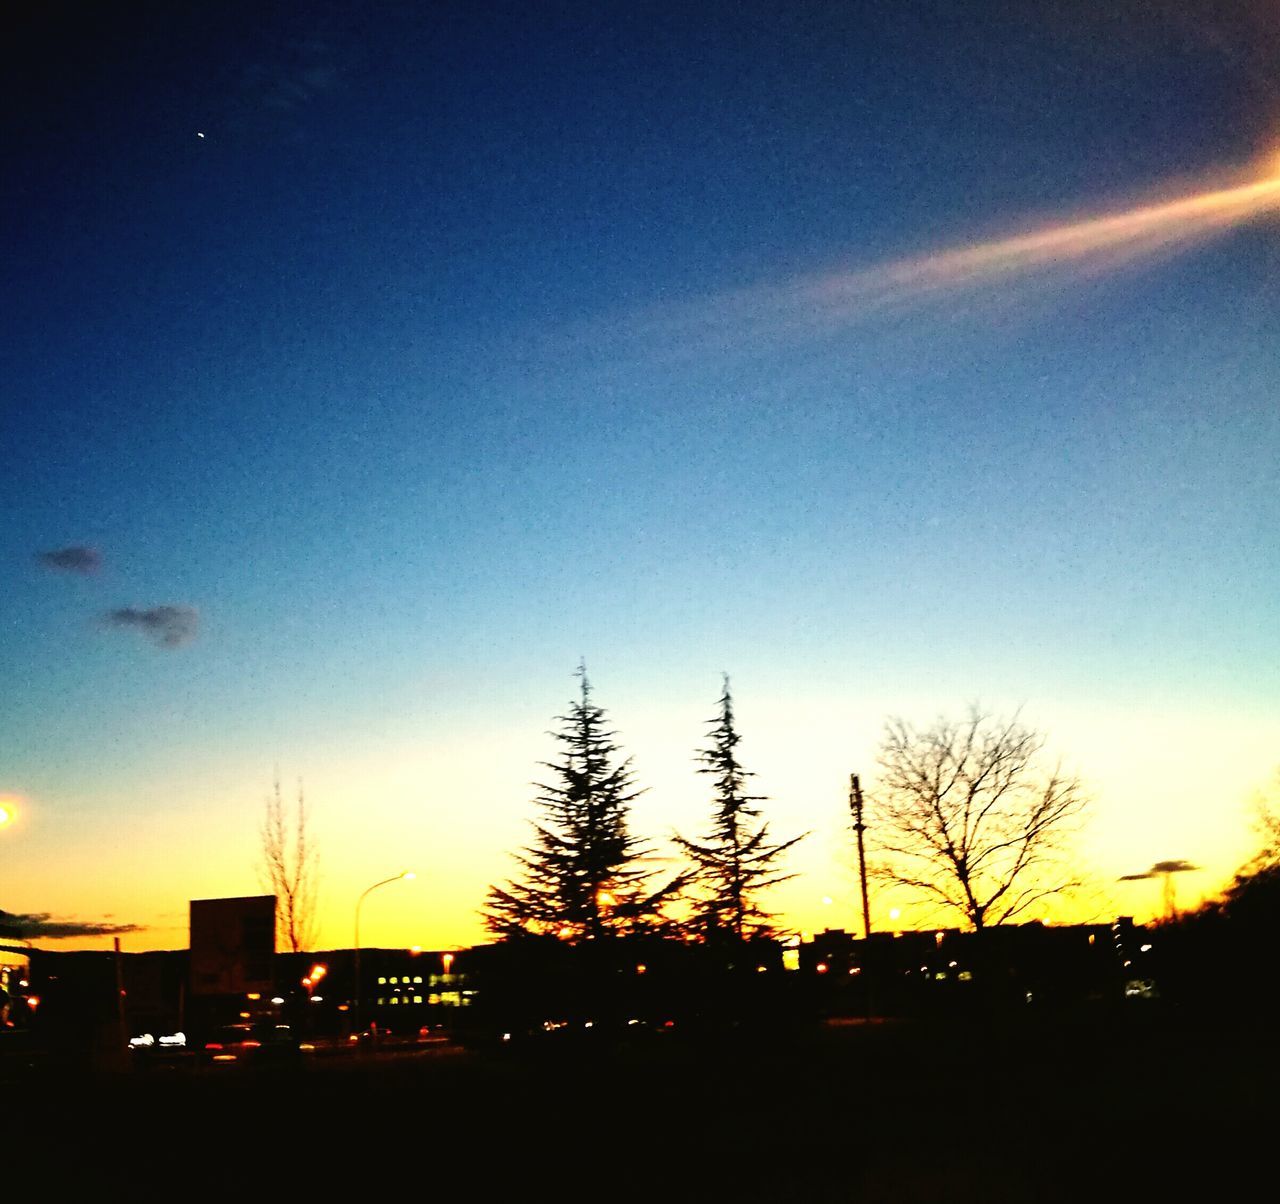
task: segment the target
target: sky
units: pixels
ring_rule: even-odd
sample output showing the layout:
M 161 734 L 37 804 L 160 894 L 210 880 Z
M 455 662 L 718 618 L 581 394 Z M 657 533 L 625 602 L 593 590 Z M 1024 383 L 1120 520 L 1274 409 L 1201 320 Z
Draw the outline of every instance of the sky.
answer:
M 116 924 L 128 949 L 185 946 L 188 899 L 260 893 L 258 829 L 273 777 L 303 785 L 321 861 L 321 945 L 347 946 L 360 891 L 406 868 L 418 873 L 366 901 L 362 943 L 447 948 L 484 939 L 477 911 L 528 836 L 535 788 L 582 658 L 645 792 L 631 818 L 662 859 L 672 830 L 698 831 L 710 807 L 693 759 L 728 671 L 744 743 L 776 835 L 808 832 L 771 904 L 794 930 L 859 926 L 845 789 L 853 770 L 875 791 L 877 746 L 890 715 L 923 725 L 975 703 L 1038 729 L 1094 800 L 1077 852 L 1088 889 L 1043 913 L 1057 921 L 1158 913 L 1159 883 L 1116 881 L 1163 858 L 1197 864 L 1177 885 L 1181 904 L 1213 894 L 1252 853 L 1251 809 L 1280 767 L 1280 416 L 1276 332 L 1280 327 L 1280 27 L 1273 4 L 1040 2 L 1009 6 L 898 0 L 890 4 L 27 4 L 5 41 L 0 139 L 6 318 L 0 349 L 0 791 L 17 817 L 0 831 L 0 909 L 86 929 L 59 947 L 107 947 Z M 908 900 L 876 896 L 877 923 L 936 923 Z

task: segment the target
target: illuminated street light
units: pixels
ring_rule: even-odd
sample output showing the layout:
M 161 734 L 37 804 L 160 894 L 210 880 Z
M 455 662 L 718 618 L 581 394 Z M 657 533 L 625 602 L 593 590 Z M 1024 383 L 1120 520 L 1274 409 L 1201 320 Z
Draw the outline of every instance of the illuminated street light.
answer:
M 355 978 L 353 1007 L 356 1032 L 360 1031 L 361 1003 L 360 953 L 360 914 L 365 899 L 373 891 L 383 886 L 403 880 L 414 880 L 417 874 L 412 871 L 404 871 L 399 874 L 375 883 L 366 889 L 359 897 L 355 912 L 354 937 L 354 962 Z

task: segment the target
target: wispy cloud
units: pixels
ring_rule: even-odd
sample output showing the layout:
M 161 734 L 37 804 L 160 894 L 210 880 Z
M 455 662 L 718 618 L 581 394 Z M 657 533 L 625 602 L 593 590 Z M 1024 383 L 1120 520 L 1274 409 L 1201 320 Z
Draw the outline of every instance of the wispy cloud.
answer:
M 66 547 L 37 553 L 36 560 L 43 566 L 52 570 L 90 575 L 98 571 L 102 563 L 101 553 L 94 547 L 86 545 L 72 545 Z
M 53 919 L 50 913 L 17 914 L 0 911 L 0 938 L 24 940 L 35 939 L 61 939 L 90 936 L 119 935 L 142 930 L 139 925 L 62 919 Z
M 175 649 L 190 643 L 196 636 L 198 628 L 198 613 L 193 607 L 182 605 L 160 605 L 148 608 L 124 607 L 109 611 L 103 617 L 103 623 L 112 627 L 136 629 L 162 648 Z
M 613 324 L 613 333 L 678 355 L 718 347 L 723 349 L 804 339 L 835 332 L 881 314 L 893 314 L 1009 288 L 1018 281 L 1028 284 L 1103 274 L 1130 263 L 1191 248 L 1213 236 L 1280 207 L 1280 175 L 1231 186 L 1212 188 L 1133 208 L 1060 222 L 1024 232 L 853 269 L 821 272 L 657 309 Z
M 1166 249 L 1186 246 L 1264 212 L 1280 208 L 1280 177 L 1231 188 L 1211 190 L 1162 203 L 1051 226 L 1027 233 L 857 271 L 808 281 L 806 295 L 831 317 L 855 317 L 864 308 L 928 298 L 936 293 L 980 287 L 1022 274 L 1077 267 L 1099 272 Z
M 338 44 L 321 22 L 320 27 L 304 35 L 264 44 L 259 55 L 244 67 L 244 81 L 247 94 L 265 108 L 283 111 L 299 110 L 338 85 L 342 77 Z

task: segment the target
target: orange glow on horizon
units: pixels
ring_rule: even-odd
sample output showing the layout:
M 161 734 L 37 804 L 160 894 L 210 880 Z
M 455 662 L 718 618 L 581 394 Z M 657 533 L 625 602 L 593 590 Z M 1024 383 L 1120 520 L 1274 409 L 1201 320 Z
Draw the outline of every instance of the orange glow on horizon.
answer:
M 1042 705 L 1033 717 L 1096 795 L 1098 805 L 1080 841 L 1079 862 L 1090 890 L 1052 908 L 1055 924 L 1131 915 L 1141 921 L 1163 914 L 1158 883 L 1115 881 L 1164 857 L 1186 856 L 1203 869 L 1178 882 L 1180 911 L 1216 894 L 1253 852 L 1251 799 L 1270 779 L 1274 764 L 1275 724 L 1273 708 L 1138 707 L 1128 697 L 1111 704 L 1062 702 Z M 379 771 L 356 749 L 317 767 L 308 780 L 317 844 L 328 861 L 313 950 L 348 948 L 356 899 L 397 855 L 424 865 L 421 890 L 380 889 L 367 900 L 360 929 L 365 946 L 435 951 L 491 942 L 477 909 L 491 883 L 503 881 L 530 810 L 527 769 L 541 751 L 537 732 L 520 730 L 483 761 L 466 748 L 454 763 L 423 769 L 412 742 L 379 750 Z M 0 847 L 24 855 L 12 857 L 4 904 L 8 910 L 140 926 L 121 937 L 126 952 L 187 947 L 187 900 L 261 894 L 252 864 L 262 801 L 252 766 L 220 794 L 198 784 L 158 779 L 145 789 L 193 810 L 219 808 L 219 839 L 175 849 L 171 829 L 122 806 L 142 788 L 67 800 L 44 789 L 0 835 Z M 778 808 L 794 805 L 791 822 L 814 833 L 789 862 L 797 877 L 770 894 L 765 904 L 789 930 L 811 933 L 834 927 L 861 935 L 855 858 L 844 829 L 847 763 L 871 765 L 880 717 L 890 704 L 849 702 L 839 688 L 810 699 L 787 699 L 748 710 L 751 762 Z M 661 698 L 627 715 L 626 744 L 644 766 L 647 792 L 635 807 L 635 830 L 658 835 L 697 818 L 686 799 L 688 772 L 678 738 L 687 726 Z M 960 922 L 881 886 L 871 897 L 873 931 L 932 929 Z M 427 812 L 416 804 L 424 779 L 439 796 L 456 795 L 485 819 L 473 829 L 458 828 L 454 812 Z M 111 935 L 86 935 L 33 943 L 59 950 L 109 950 Z M 361 797 L 377 820 L 353 833 L 345 800 Z M 898 709 L 927 714 L 932 693 L 893 702 Z M 1215 799 L 1214 823 L 1205 823 L 1205 798 Z M 862 733 L 851 748 L 848 732 Z

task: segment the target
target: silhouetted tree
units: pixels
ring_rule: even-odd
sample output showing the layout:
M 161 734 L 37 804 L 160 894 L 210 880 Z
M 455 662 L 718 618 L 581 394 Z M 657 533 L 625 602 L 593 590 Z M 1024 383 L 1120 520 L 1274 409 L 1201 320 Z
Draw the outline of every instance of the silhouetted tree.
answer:
M 803 838 L 803 834 L 780 843 L 769 842 L 768 827 L 756 805 L 765 799 L 747 793 L 747 779 L 753 775 L 740 764 L 736 750 L 741 738 L 735 723 L 729 679 L 725 676 L 717 716 L 709 721 L 710 745 L 698 752 L 699 772 L 713 778 L 713 809 L 709 833 L 699 842 L 676 834 L 676 842 L 694 864 L 688 879 L 694 891 L 694 926 L 708 941 L 727 936 L 737 941 L 774 935 L 769 914 L 759 906 L 759 893 L 793 876 L 779 871 L 782 855 Z
M 1222 916 L 1240 926 L 1260 930 L 1268 927 L 1274 931 L 1275 920 L 1280 917 L 1280 813 L 1273 796 L 1269 798 L 1260 793 L 1256 800 L 1256 818 L 1254 827 L 1259 843 L 1257 851 L 1250 861 L 1238 870 L 1232 882 L 1223 892 L 1220 900 L 1203 905 L 1204 909 L 1217 910 Z M 1280 774 L 1276 774 L 1276 786 L 1280 786 Z
M 1261 870 L 1280 866 L 1280 770 L 1274 776 L 1269 796 L 1259 792 L 1255 801 L 1255 832 L 1259 840 L 1259 849 L 1246 869 Z M 1247 871 L 1241 870 L 1241 876 Z
M 1045 739 L 1016 722 L 996 719 L 974 708 L 961 723 L 942 719 L 923 732 L 896 718 L 888 722 L 880 751 L 881 780 L 872 797 L 870 830 L 885 861 L 875 870 L 882 880 L 912 888 L 960 914 L 976 929 L 1009 921 L 1037 902 L 1078 885 L 1061 862 L 1066 844 L 1087 803 L 1079 782 L 1056 767 L 1046 771 L 1037 766 Z
M 296 806 L 291 816 L 283 799 L 278 773 L 273 784 L 273 793 L 266 798 L 264 820 L 261 828 L 262 876 L 264 884 L 277 898 L 277 942 L 282 947 L 296 953 L 310 948 L 316 937 L 318 890 L 318 851 L 310 838 L 304 792 L 299 781 Z
M 678 880 L 658 890 L 649 889 L 654 873 L 641 865 L 648 847 L 627 830 L 629 806 L 643 792 L 633 786 L 630 759 L 619 760 L 613 732 L 606 726 L 605 711 L 593 702 L 585 666 L 579 666 L 580 696 L 559 719 L 562 728 L 552 734 L 563 750 L 559 760 L 543 763 L 555 776 L 553 782 L 538 785 L 542 819 L 534 823 L 535 841 L 516 856 L 522 872 L 504 887 L 491 887 L 483 918 L 488 929 L 499 936 L 552 935 L 571 942 L 654 930 L 661 925 L 661 903 L 679 884 Z
M 1280 820 L 1273 798 L 1257 798 L 1259 848 L 1217 898 L 1204 901 L 1197 907 L 1159 925 L 1156 943 L 1161 959 L 1157 980 L 1163 993 L 1170 998 L 1200 1007 L 1228 1009 L 1233 1024 L 1250 1013 L 1263 1013 L 1269 1018 L 1275 1002 L 1264 971 L 1257 973 L 1260 951 L 1271 949 L 1280 919 Z

